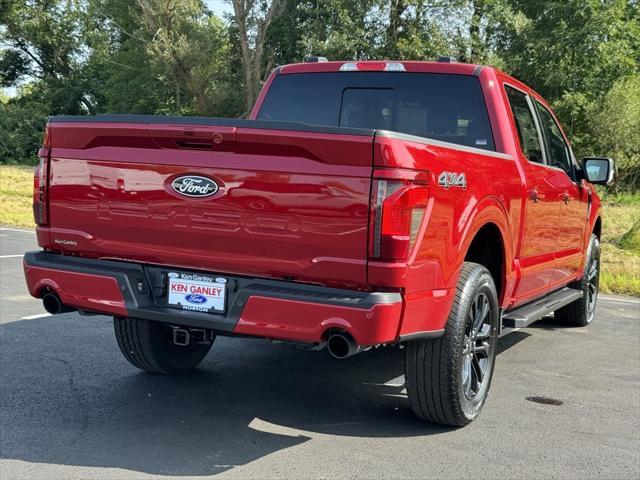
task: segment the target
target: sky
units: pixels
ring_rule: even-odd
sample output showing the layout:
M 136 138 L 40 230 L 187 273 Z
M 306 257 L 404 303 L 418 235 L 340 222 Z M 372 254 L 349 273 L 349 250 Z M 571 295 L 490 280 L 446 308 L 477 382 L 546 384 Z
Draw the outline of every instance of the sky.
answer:
M 220 17 L 223 17 L 225 13 L 232 13 L 233 9 L 230 0 L 204 0 L 204 2 L 209 9 L 216 15 Z M 10 87 L 8 88 L 0 88 L 2 92 L 10 97 L 14 97 L 17 92 L 15 87 Z
M 224 13 L 231 13 L 233 10 L 230 0 L 204 0 L 204 2 L 211 11 L 215 14 L 222 17 Z

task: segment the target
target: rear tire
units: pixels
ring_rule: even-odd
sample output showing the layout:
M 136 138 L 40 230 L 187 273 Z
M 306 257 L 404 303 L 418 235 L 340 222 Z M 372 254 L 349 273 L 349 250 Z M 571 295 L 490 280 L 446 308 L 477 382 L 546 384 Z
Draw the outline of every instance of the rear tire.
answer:
M 430 422 L 451 426 L 464 426 L 474 420 L 484 405 L 489 389 L 495 362 L 499 316 L 497 295 L 494 282 L 488 270 L 481 265 L 465 261 L 457 285 L 456 294 L 443 336 L 437 339 L 411 342 L 406 345 L 405 364 L 405 375 L 408 395 L 412 409 L 419 417 Z
M 586 256 L 584 273 L 580 280 L 570 284 L 568 286 L 583 292 L 583 296 L 577 300 L 554 312 L 554 316 L 557 322 L 561 323 L 568 326 L 580 327 L 588 325 L 594 318 L 599 286 L 600 262 L 600 246 L 599 241 L 596 235 L 592 233 Z
M 140 369 L 151 373 L 166 374 L 179 374 L 194 368 L 204 359 L 211 347 L 212 343 L 194 343 L 187 346 L 180 346 L 174 345 L 171 339 L 171 331 L 166 325 L 156 322 L 151 322 L 146 320 L 126 317 L 114 317 L 114 327 L 117 340 L 120 349 L 125 358 L 134 366 Z

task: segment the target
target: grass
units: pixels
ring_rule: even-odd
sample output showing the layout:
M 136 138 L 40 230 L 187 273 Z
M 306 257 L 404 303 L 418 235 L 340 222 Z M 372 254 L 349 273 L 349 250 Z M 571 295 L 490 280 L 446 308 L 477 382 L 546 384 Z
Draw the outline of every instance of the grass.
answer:
M 602 292 L 640 296 L 640 194 L 631 195 L 626 194 L 616 197 L 606 197 L 603 207 L 603 220 L 601 246 L 602 250 L 601 260 L 602 264 L 600 287 Z
M 601 244 L 602 248 L 602 270 L 600 282 L 601 292 L 606 293 L 640 296 L 640 194 L 625 194 L 616 196 L 604 196 L 603 223 Z M 33 167 L 0 165 L 0 225 L 9 225 L 21 227 L 34 227 L 31 208 L 33 181 Z
M 29 227 L 33 228 L 35 225 L 33 220 L 32 207 L 33 175 L 34 167 L 28 166 L 12 166 L 0 165 L 0 225 L 9 225 L 21 227 Z
M 640 252 L 640 221 L 637 221 L 629 231 L 623 235 L 620 239 L 619 244 L 623 249 L 628 250 L 634 252 Z

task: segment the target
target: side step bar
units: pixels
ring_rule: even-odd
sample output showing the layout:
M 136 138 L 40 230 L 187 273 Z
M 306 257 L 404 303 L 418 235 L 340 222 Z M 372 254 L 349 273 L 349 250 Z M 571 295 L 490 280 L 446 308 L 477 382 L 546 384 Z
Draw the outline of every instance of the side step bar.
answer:
M 503 315 L 502 322 L 503 328 L 524 328 L 554 311 L 580 298 L 583 294 L 581 290 L 572 289 L 567 287 L 550 294 L 546 296 L 507 312 Z

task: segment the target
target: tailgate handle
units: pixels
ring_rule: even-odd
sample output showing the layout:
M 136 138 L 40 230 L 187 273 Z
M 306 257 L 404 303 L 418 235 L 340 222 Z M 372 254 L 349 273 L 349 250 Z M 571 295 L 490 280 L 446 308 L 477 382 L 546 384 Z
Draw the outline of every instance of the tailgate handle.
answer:
M 174 148 L 204 150 L 216 150 L 229 151 L 235 148 L 236 127 L 215 126 L 205 127 L 187 125 L 185 126 L 166 126 L 162 127 L 150 126 L 148 130 L 149 135 L 163 148 Z
M 208 142 L 202 141 L 186 141 L 174 139 L 179 148 L 188 149 L 199 149 L 210 150 L 213 148 L 214 142 L 212 141 Z

